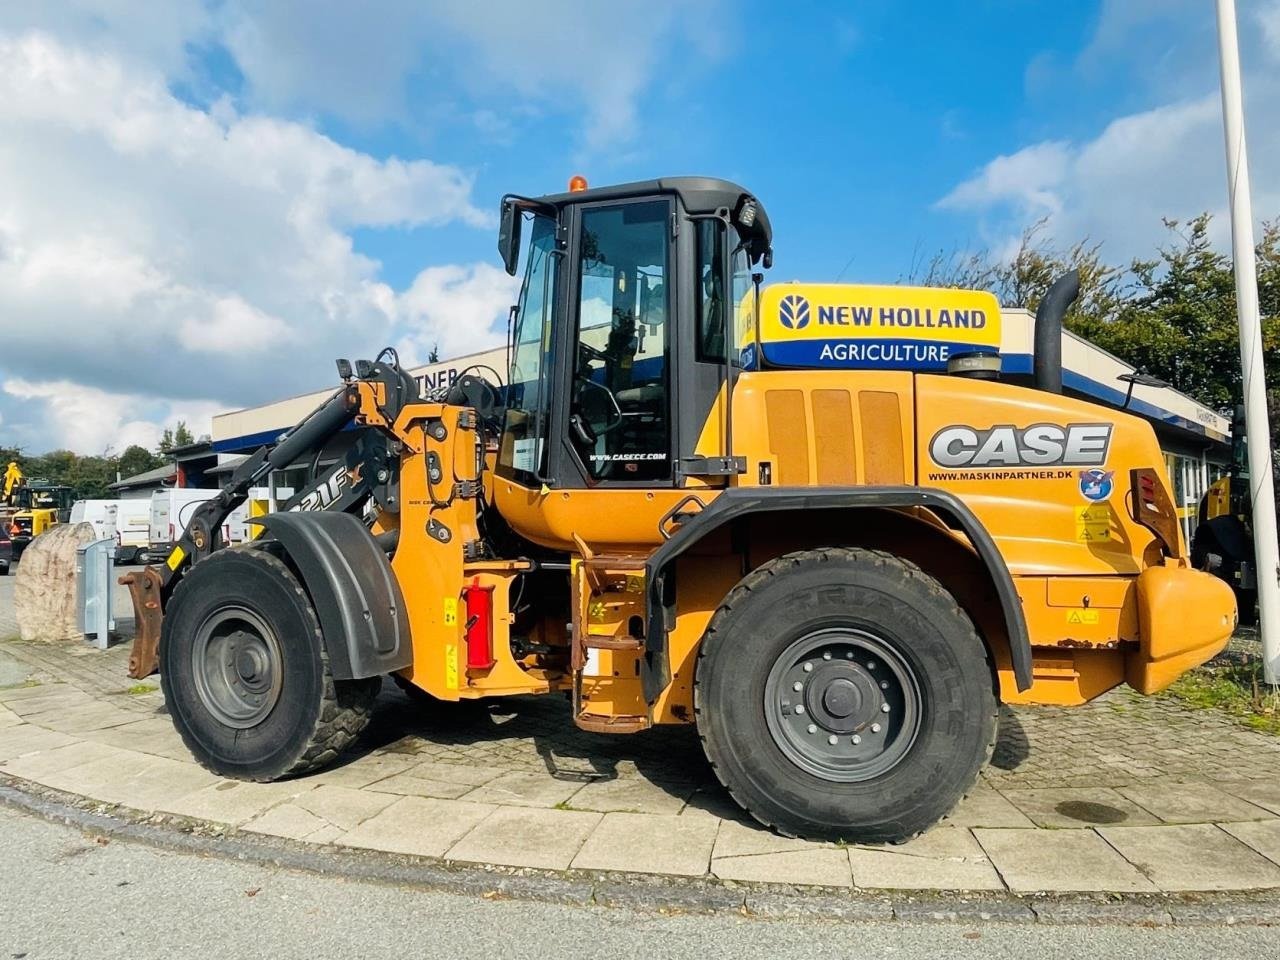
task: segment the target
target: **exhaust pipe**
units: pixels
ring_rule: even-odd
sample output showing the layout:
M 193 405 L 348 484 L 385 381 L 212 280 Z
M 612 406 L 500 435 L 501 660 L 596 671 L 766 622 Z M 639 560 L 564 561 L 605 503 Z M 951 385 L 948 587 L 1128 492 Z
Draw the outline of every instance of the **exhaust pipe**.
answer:
M 1068 310 L 1078 297 L 1080 290 L 1080 275 L 1078 269 L 1073 269 L 1056 280 L 1051 286 L 1039 304 L 1035 316 L 1033 365 L 1034 385 L 1037 389 L 1058 394 L 1062 394 L 1062 334 L 1063 320 Z

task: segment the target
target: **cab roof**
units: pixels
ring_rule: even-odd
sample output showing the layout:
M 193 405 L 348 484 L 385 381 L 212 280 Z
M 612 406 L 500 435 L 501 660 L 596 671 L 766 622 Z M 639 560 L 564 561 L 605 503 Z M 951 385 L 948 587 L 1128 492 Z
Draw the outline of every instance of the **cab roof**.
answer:
M 728 209 L 738 230 L 749 233 L 753 247 L 761 251 L 769 249 L 772 243 L 771 225 L 763 204 L 749 191 L 736 183 L 718 178 L 684 176 L 664 178 L 591 188 L 581 191 L 552 194 L 539 197 L 538 201 L 559 207 L 567 204 L 625 199 L 664 193 L 678 196 L 686 211 L 692 214 L 713 213 L 722 208 Z M 756 213 L 753 225 L 745 230 L 737 220 L 737 215 L 746 199 L 755 203 Z

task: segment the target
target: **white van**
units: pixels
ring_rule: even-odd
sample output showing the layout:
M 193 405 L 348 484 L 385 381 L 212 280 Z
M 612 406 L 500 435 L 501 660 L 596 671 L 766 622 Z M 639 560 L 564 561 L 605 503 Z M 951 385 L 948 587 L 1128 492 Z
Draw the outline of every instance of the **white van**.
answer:
M 149 545 L 150 531 L 151 503 L 149 498 L 133 498 L 116 501 L 116 557 L 117 563 L 145 562 Z
M 158 562 L 168 555 L 198 506 L 216 495 L 219 491 L 215 489 L 193 488 L 168 488 L 153 492 L 150 505 L 148 557 L 151 562 Z
M 101 499 L 76 500 L 71 509 L 70 523 L 88 522 L 93 528 L 97 539 L 115 538 L 116 532 L 118 501 Z

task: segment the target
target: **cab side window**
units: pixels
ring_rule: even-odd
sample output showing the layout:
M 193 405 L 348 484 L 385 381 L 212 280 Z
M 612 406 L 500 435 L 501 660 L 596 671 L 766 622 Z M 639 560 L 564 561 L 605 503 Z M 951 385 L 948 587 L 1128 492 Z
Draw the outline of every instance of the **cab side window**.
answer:
M 723 361 L 725 354 L 725 342 L 728 312 L 728 302 L 724 272 L 726 226 L 719 220 L 706 219 L 698 221 L 698 272 L 697 359 L 701 361 Z

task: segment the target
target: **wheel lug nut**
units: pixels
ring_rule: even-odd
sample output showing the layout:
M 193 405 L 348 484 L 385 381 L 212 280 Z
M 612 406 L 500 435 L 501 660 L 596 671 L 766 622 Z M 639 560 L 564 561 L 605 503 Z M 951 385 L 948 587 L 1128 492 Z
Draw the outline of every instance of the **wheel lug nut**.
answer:
M 876 661 L 867 661 L 867 668 L 871 670 L 876 669 Z
M 890 712 L 890 705 L 887 703 L 882 703 L 881 707 L 881 711 L 885 713 Z
M 828 737 L 828 741 L 829 745 L 833 745 L 833 746 L 837 744 L 838 740 L 837 736 L 833 735 Z
M 807 732 L 811 734 L 816 733 L 817 729 L 816 724 L 809 724 L 807 728 Z
M 844 658 L 851 660 L 855 657 L 852 651 L 847 651 Z
M 813 670 L 813 666 L 811 662 L 807 662 L 803 664 L 803 668 L 804 672 L 810 672 Z
M 878 722 L 871 725 L 871 733 L 879 733 L 881 730 L 881 726 Z
M 799 692 L 803 689 L 803 685 L 801 681 L 797 681 L 793 683 L 793 689 L 795 692 Z
M 853 735 L 851 738 L 851 744 L 856 745 L 861 744 L 861 737 L 858 735 Z
M 824 651 L 823 655 L 823 659 L 828 661 L 831 660 L 832 656 L 830 651 Z
M 794 711 L 796 715 L 802 715 L 805 713 L 805 709 L 803 705 L 795 705 Z
M 880 688 L 887 690 L 889 687 L 889 681 L 880 681 Z

